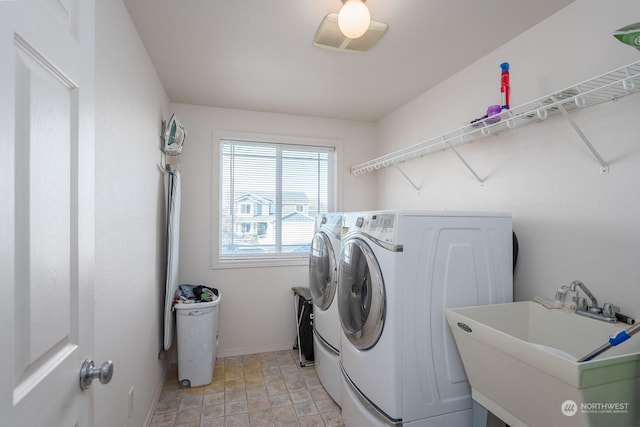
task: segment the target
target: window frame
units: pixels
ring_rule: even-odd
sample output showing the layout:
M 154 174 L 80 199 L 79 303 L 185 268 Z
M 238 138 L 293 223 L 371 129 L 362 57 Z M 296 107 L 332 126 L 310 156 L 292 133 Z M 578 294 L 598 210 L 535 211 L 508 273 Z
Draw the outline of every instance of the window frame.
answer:
M 221 259 L 219 246 L 221 215 L 220 197 L 221 169 L 221 144 L 226 141 L 234 141 L 252 143 L 278 144 L 296 146 L 312 146 L 334 149 L 331 161 L 328 186 L 329 192 L 328 211 L 337 211 L 341 195 L 338 183 L 342 181 L 343 176 L 342 157 L 342 141 L 338 139 L 279 135 L 227 130 L 214 130 L 213 135 L 212 177 L 210 182 L 212 189 L 211 232 L 211 269 L 267 267 L 294 266 L 308 265 L 308 254 L 290 255 L 283 257 L 275 253 L 273 257 L 254 257 L 250 254 L 232 259 Z

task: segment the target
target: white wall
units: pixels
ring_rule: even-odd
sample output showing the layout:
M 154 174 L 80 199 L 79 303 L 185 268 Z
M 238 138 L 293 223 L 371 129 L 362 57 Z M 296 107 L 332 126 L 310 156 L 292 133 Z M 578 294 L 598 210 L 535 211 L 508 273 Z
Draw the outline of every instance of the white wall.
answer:
M 188 133 L 182 156 L 182 202 L 179 283 L 209 284 L 221 290 L 222 296 L 219 315 L 219 341 L 218 356 L 243 354 L 292 348 L 295 335 L 292 286 L 308 286 L 308 266 L 233 269 L 211 269 L 211 240 L 212 228 L 216 223 L 212 216 L 213 199 L 212 195 L 218 171 L 217 165 L 213 165 L 213 130 L 227 130 L 274 135 L 337 139 L 342 141 L 343 182 L 339 189 L 338 210 L 373 209 L 375 202 L 375 177 L 352 177 L 345 169 L 359 160 L 373 155 L 375 148 L 375 126 L 371 123 L 336 120 L 287 115 L 173 104 L 172 108 L 185 126 Z
M 125 8 L 121 1 L 98 0 L 96 6 L 96 273 L 95 300 L 95 360 L 98 364 L 107 359 L 114 360 L 115 372 L 110 384 L 92 387 L 95 397 L 95 426 L 143 426 L 157 394 L 161 388 L 165 362 L 158 360 L 158 352 L 161 347 L 161 307 L 164 289 L 164 192 L 161 174 L 156 165 L 159 160 L 159 139 L 161 119 L 169 117 L 169 101 Z M 128 391 L 134 385 L 134 412 L 128 420 Z
M 512 211 L 515 230 L 520 240 L 520 258 L 515 283 L 515 299 L 528 301 L 536 295 L 553 296 L 558 286 L 580 278 L 602 302 L 618 303 L 624 313 L 640 317 L 640 119 L 640 96 L 638 94 L 575 113 L 575 120 L 610 165 L 610 174 L 600 176 L 598 164 L 568 123 L 560 117 L 478 141 L 460 148 L 460 152 L 486 182 L 483 189 L 450 151 L 411 161 L 402 166 L 409 177 L 423 188 L 418 192 L 394 169 L 375 172 L 379 190 L 377 208 L 476 210 Z M 378 155 L 418 143 L 459 127 L 483 114 L 487 105 L 500 103 L 500 62 L 508 61 L 511 65 L 512 106 L 516 106 L 640 59 L 640 52 L 617 41 L 610 33 L 640 19 L 640 1 L 622 0 L 613 3 L 596 0 L 578 0 L 569 6 L 386 117 L 378 123 Z

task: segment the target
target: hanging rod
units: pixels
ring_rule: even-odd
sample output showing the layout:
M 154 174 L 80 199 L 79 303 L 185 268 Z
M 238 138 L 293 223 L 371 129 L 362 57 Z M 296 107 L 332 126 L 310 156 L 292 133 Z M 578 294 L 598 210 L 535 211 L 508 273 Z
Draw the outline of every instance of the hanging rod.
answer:
M 640 60 L 609 72 L 509 110 L 504 110 L 499 115 L 501 120 L 494 122 L 495 116 L 455 130 L 408 147 L 398 150 L 351 167 L 350 172 L 354 175 L 368 173 L 430 154 L 451 149 L 478 139 L 550 118 L 561 114 L 569 118 L 568 112 L 577 109 L 586 108 L 623 97 L 640 91 Z M 581 136 L 600 164 L 602 173 L 608 172 L 608 166 L 589 142 L 572 119 L 568 119 Z M 483 182 L 472 169 L 467 165 L 478 181 Z

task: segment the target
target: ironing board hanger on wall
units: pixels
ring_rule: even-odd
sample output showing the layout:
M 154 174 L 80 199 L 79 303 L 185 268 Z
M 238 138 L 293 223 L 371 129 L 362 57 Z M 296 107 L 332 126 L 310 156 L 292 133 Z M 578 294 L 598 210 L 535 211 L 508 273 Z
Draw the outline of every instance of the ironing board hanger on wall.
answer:
M 173 113 L 168 123 L 166 121 L 162 120 L 161 143 L 161 161 L 159 167 L 163 172 L 168 173 L 178 170 L 180 165 L 179 158 L 186 136 L 186 129 Z

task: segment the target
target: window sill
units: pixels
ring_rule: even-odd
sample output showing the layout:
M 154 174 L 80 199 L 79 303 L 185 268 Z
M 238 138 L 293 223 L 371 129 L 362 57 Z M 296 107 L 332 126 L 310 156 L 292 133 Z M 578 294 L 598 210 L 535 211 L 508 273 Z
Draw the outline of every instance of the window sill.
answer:
M 226 260 L 214 259 L 212 265 L 212 269 L 239 269 L 254 268 L 277 267 L 286 267 L 309 266 L 309 259 L 307 255 L 303 257 L 281 258 L 266 258 L 262 259 L 254 258 L 238 258 L 231 260 Z

